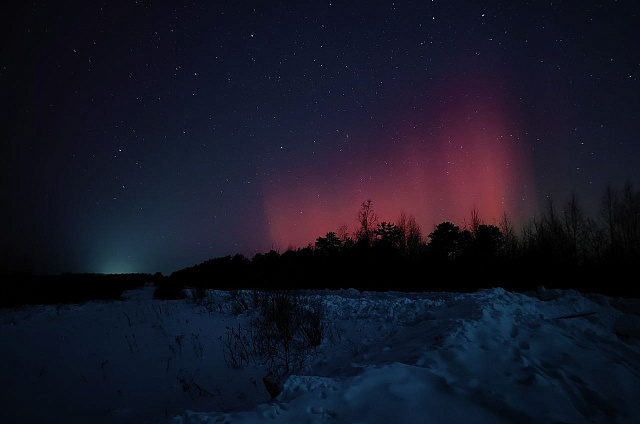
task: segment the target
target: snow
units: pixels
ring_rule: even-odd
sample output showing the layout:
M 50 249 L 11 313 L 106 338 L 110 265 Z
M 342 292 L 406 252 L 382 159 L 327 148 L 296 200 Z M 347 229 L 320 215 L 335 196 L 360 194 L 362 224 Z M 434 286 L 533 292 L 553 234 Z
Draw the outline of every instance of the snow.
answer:
M 0 336 L 5 343 L 0 353 L 0 373 L 4 382 L 0 408 L 0 422 L 100 422 L 245 423 L 268 422 L 292 423 L 539 422 L 640 422 L 640 315 L 637 301 L 563 291 L 541 291 L 524 295 L 493 288 L 472 294 L 436 293 L 362 293 L 352 290 L 308 293 L 322 298 L 326 306 L 326 335 L 317 355 L 303 372 L 288 377 L 283 392 L 272 401 L 261 382 L 266 370 L 256 366 L 236 371 L 225 366 L 220 337 L 226 334 L 226 327 L 246 323 L 253 312 L 242 310 L 234 296 L 250 298 L 250 293 L 209 292 L 204 304 L 192 300 L 160 301 L 152 299 L 152 287 L 128 293 L 127 301 L 63 306 L 38 306 L 0 311 Z
M 129 299 L 122 302 L 92 302 L 81 305 L 38 306 L 0 312 L 0 338 L 4 341 L 0 353 L 0 372 L 3 382 L 3 392 L 0 398 L 0 422 L 130 423 L 165 422 L 185 409 L 211 409 L 230 410 L 268 400 L 269 396 L 261 385 L 250 383 L 263 378 L 260 370 L 235 371 L 227 368 L 223 361 L 220 337 L 226 333 L 226 325 L 236 325 L 247 317 L 228 314 L 230 303 L 228 294 L 218 293 L 209 308 L 189 300 L 161 301 L 153 299 L 153 286 L 128 294 Z M 201 393 L 199 387 L 211 394 Z

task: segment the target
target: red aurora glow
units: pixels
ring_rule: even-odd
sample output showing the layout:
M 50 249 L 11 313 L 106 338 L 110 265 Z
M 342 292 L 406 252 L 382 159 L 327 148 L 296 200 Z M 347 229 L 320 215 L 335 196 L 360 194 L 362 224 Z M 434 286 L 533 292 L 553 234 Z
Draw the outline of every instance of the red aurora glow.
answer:
M 396 221 L 401 211 L 415 216 L 425 235 L 439 222 L 448 220 L 461 225 L 474 205 L 486 223 L 497 223 L 504 211 L 518 224 L 529 216 L 533 209 L 531 169 L 525 134 L 512 123 L 509 105 L 496 100 L 489 90 L 482 86 L 457 95 L 440 96 L 443 100 L 429 110 L 404 120 L 421 124 L 408 125 L 392 140 L 377 140 L 373 143 L 366 143 L 353 133 L 349 138 L 359 147 L 337 161 L 329 161 L 283 170 L 263 184 L 264 204 L 271 242 L 277 246 L 304 246 L 329 231 L 335 231 L 344 223 L 352 232 L 355 228 L 357 211 L 361 202 L 371 197 L 380 221 Z

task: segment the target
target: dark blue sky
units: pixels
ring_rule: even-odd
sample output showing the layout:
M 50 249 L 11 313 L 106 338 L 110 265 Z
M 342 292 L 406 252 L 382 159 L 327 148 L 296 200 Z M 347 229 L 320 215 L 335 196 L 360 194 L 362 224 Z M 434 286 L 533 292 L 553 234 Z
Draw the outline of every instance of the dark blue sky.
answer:
M 473 2 L 451 1 L 405 2 L 191 2 L 179 6 L 139 1 L 116 4 L 85 2 L 18 2 L 4 12 L 1 74 L 4 139 L 1 159 L 3 204 L 2 270 L 39 272 L 169 272 L 216 256 L 304 245 L 345 223 L 353 230 L 359 203 L 371 197 L 381 219 L 395 220 L 402 210 L 414 214 L 426 232 L 443 219 L 461 223 L 474 204 L 488 223 L 504 210 L 518 223 L 530 218 L 548 193 L 560 204 L 574 191 L 589 214 L 595 215 L 599 197 L 608 182 L 620 187 L 626 178 L 640 184 L 640 110 L 638 5 L 634 2 Z

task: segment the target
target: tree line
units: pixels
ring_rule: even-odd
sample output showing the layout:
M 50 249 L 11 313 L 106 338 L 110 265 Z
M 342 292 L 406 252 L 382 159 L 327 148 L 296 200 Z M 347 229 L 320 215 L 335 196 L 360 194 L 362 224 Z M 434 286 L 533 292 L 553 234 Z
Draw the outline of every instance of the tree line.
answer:
M 635 278 L 640 257 L 640 192 L 628 181 L 620 188 L 609 186 L 603 191 L 599 212 L 587 217 L 574 193 L 558 206 L 549 198 L 543 210 L 517 230 L 505 213 L 494 225 L 485 223 L 476 207 L 471 209 L 468 220 L 460 226 L 450 222 L 439 223 L 425 233 L 413 216 L 401 212 L 395 222 L 379 220 L 371 200 L 364 201 L 355 215 L 357 227 L 351 233 L 345 226 L 321 236 L 305 247 L 256 254 L 251 259 L 239 254 L 217 258 L 177 271 L 166 277 L 159 273 L 118 275 L 66 274 L 55 276 L 37 276 L 20 274 L 8 276 L 0 286 L 0 308 L 37 303 L 64 303 L 103 299 L 119 299 L 124 292 L 152 281 L 156 286 L 156 297 L 166 299 L 184 297 L 184 287 L 193 287 L 198 293 L 205 289 L 326 289 L 353 288 L 364 290 L 444 291 L 472 291 L 483 288 L 500 286 L 508 290 L 527 291 L 539 286 L 576 289 L 585 292 L 640 297 L 640 287 Z
M 249 258 L 239 255 L 217 258 L 173 273 L 163 284 L 176 287 L 184 285 L 206 288 L 230 289 L 297 288 L 353 288 L 370 290 L 453 291 L 469 291 L 484 287 L 502 286 L 508 289 L 525 291 L 540 285 L 616 294 L 639 294 L 637 284 L 631 285 L 621 275 L 632 267 L 640 257 L 640 193 L 629 181 L 619 190 L 609 185 L 603 193 L 600 212 L 594 218 L 586 216 L 574 193 L 558 208 L 550 198 L 544 209 L 517 231 L 505 213 L 496 224 L 486 224 L 476 208 L 471 209 L 469 219 L 462 227 L 448 221 L 438 224 L 426 235 L 413 216 L 401 212 L 396 222 L 379 221 L 372 200 L 364 201 L 357 212 L 357 229 L 349 233 L 344 226 L 317 238 L 314 243 L 302 248 L 290 248 L 282 253 L 275 250 Z

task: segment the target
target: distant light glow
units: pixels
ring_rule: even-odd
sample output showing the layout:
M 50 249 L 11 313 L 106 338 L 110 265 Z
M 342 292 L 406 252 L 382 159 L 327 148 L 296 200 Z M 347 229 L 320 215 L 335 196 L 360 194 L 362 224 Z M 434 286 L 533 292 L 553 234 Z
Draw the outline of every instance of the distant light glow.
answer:
M 640 181 L 639 81 L 635 72 L 637 20 L 633 1 L 599 9 L 598 19 L 593 19 L 591 6 L 576 8 L 557 2 L 534 5 L 521 1 L 500 10 L 458 6 L 445 0 L 389 8 L 372 5 L 365 10 L 356 2 L 297 2 L 286 7 L 237 2 L 230 8 L 215 2 L 180 9 L 178 26 L 172 2 L 159 2 L 141 12 L 141 2 L 120 2 L 109 8 L 78 7 L 74 2 L 38 2 L 38 7 L 11 7 L 9 20 L 29 25 L 8 25 L 2 70 L 7 128 L 1 161 L 4 229 L 0 250 L 0 275 L 29 272 L 37 274 L 73 272 L 171 272 L 215 257 L 305 245 L 345 224 L 353 232 L 360 203 L 371 198 L 380 220 L 397 221 L 401 211 L 414 216 L 426 235 L 442 220 L 464 225 L 474 205 L 486 223 L 494 223 L 505 210 L 517 229 L 543 208 L 548 194 L 559 208 L 574 191 L 587 216 L 598 216 L 604 186 Z
M 113 260 L 111 261 L 107 261 L 102 264 L 100 268 L 99 273 L 108 274 L 125 274 L 139 272 L 136 271 L 134 266 L 127 262 L 122 260 Z

